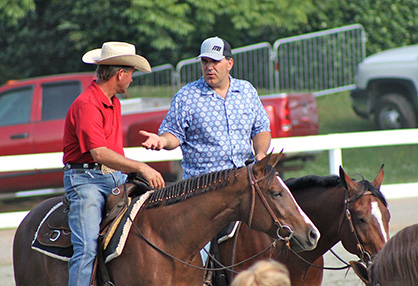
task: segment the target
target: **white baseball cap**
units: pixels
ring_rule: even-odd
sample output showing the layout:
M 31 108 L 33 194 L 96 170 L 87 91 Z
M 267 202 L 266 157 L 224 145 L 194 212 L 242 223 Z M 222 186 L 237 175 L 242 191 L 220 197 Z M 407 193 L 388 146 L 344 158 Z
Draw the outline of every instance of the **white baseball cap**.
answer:
M 207 39 L 202 42 L 201 47 L 200 54 L 197 58 L 207 57 L 217 61 L 219 61 L 226 57 L 232 57 L 231 47 L 228 42 L 218 37 L 213 37 Z

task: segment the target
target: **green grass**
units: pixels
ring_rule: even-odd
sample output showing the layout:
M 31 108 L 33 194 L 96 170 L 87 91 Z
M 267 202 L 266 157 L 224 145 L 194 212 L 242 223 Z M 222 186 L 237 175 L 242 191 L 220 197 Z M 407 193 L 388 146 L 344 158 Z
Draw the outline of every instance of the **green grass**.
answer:
M 344 170 L 352 177 L 360 180 L 362 175 L 366 180 L 373 180 L 377 174 L 382 164 L 385 164 L 384 170 L 385 174 L 383 184 L 388 184 L 414 182 L 418 182 L 418 145 L 405 145 L 403 146 L 394 146 L 352 149 L 342 150 L 342 159 Z M 348 92 L 323 96 L 317 98 L 317 102 L 319 111 L 320 129 L 320 134 L 341 133 L 352 132 L 371 131 L 375 130 L 373 120 L 366 120 L 359 117 L 352 110 L 350 97 Z M 315 161 L 311 162 L 307 162 L 305 168 L 299 171 L 290 171 L 285 174 L 285 178 L 303 176 L 308 174 L 325 175 L 329 175 L 329 165 L 328 152 L 325 151 L 318 154 Z

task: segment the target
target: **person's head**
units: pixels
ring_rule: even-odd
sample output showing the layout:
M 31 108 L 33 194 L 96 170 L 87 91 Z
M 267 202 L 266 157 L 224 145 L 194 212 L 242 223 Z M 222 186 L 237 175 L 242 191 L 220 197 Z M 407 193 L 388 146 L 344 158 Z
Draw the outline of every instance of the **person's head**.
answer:
M 201 59 L 201 63 L 202 73 L 204 78 L 208 85 L 214 88 L 221 87 L 229 83 L 229 73 L 233 66 L 233 63 L 231 47 L 228 42 L 218 37 L 214 37 L 206 39 L 202 42 L 199 56 L 197 57 Z
M 282 264 L 278 262 L 271 260 L 263 260 L 256 263 L 248 269 L 239 273 L 233 280 L 231 286 L 290 286 L 291 284 L 288 269 Z

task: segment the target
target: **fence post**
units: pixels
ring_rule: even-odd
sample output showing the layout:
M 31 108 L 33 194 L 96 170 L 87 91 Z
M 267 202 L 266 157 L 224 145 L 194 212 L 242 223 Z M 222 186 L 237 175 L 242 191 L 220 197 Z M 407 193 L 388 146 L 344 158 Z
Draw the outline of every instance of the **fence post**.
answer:
M 336 148 L 334 149 L 330 149 L 329 152 L 329 158 L 330 174 L 340 175 L 339 174 L 339 168 L 340 164 L 342 167 L 342 152 L 340 148 Z

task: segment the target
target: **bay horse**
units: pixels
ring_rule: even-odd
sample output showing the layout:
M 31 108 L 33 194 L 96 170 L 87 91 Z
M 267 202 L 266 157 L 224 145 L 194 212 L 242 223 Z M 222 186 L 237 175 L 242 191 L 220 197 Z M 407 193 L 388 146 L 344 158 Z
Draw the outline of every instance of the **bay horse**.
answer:
M 383 165 L 372 183 L 366 180 L 355 181 L 346 174 L 340 166 L 340 176 L 319 176 L 311 175 L 298 178 L 289 179 L 285 181 L 298 203 L 318 228 L 322 235 L 315 250 L 299 253 L 300 257 L 286 248 L 282 247 L 283 243 L 273 244 L 273 239 L 257 231 L 249 230 L 248 225 L 242 224 L 235 237 L 219 244 L 219 249 L 221 264 L 227 266 L 238 265 L 232 269 L 238 272 L 247 268 L 257 260 L 271 258 L 283 263 L 287 266 L 290 272 L 291 280 L 293 286 L 307 285 L 312 286 L 321 285 L 323 277 L 323 255 L 341 240 L 345 250 L 368 262 L 371 256 L 379 252 L 389 238 L 389 225 L 390 215 L 385 198 L 379 189 L 384 176 Z M 232 271 L 223 274 L 227 281 L 232 281 Z M 268 249 L 261 256 L 256 254 Z M 222 281 L 219 285 L 226 283 Z
M 221 171 L 183 180 L 163 189 L 153 192 L 135 217 L 122 252 L 118 257 L 107 263 L 108 274 L 115 285 L 141 285 L 145 286 L 164 285 L 203 285 L 204 273 L 200 251 L 209 241 L 229 223 L 238 220 L 243 220 L 254 228 L 273 237 L 290 240 L 290 245 L 296 252 L 311 250 L 316 247 L 320 234 L 315 226 L 297 204 L 289 190 L 277 174 L 274 168 L 282 154 L 269 154 L 261 161 L 244 167 Z M 60 199 L 54 198 L 46 201 L 32 210 L 21 223 L 15 234 L 13 250 L 14 273 L 17 286 L 32 285 L 67 285 L 68 277 L 68 263 L 50 257 L 31 249 L 31 243 L 38 226 L 43 217 Z
M 373 259 L 371 264 L 367 267 L 364 264 L 357 261 L 349 261 L 356 273 L 367 286 L 413 286 L 417 285 L 418 279 L 418 224 L 414 224 L 404 228 L 391 237 L 383 248 Z

